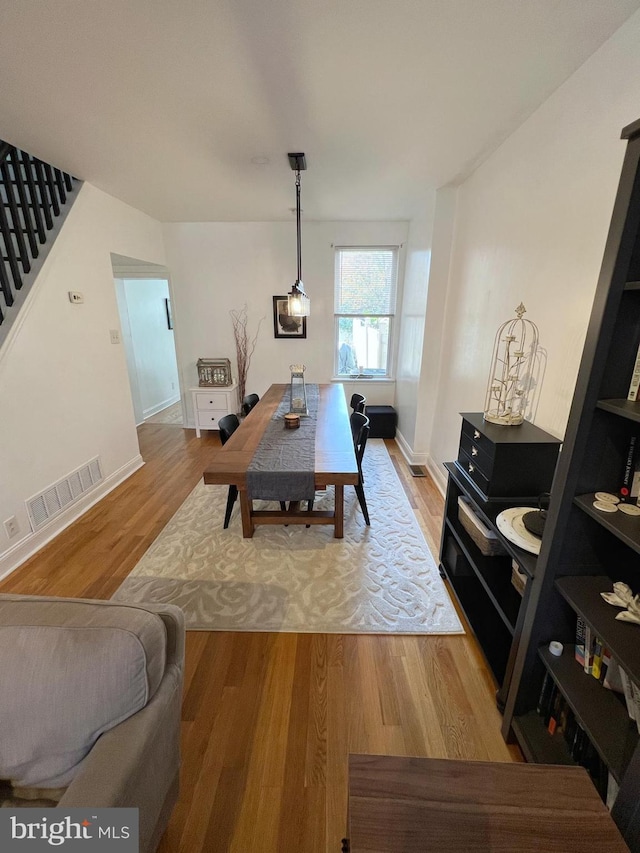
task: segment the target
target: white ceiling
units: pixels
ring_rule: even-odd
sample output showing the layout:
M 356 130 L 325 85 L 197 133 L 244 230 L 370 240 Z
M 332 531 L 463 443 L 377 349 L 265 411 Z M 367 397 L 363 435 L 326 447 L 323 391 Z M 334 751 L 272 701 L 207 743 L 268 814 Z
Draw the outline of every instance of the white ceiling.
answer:
M 428 190 L 459 179 L 500 143 L 640 7 L 640 0 L 54 0 L 0 0 L 0 136 L 163 221 L 274 220 L 290 218 L 295 201 L 294 180 L 285 153 L 305 151 L 308 167 L 302 178 L 302 202 L 305 219 L 410 219 Z M 270 158 L 266 166 L 251 163 L 255 157 Z

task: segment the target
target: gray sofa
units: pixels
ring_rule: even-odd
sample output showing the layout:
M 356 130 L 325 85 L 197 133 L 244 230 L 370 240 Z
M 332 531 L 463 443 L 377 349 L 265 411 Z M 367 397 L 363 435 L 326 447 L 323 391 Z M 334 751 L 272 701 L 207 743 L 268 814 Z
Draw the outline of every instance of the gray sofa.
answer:
M 171 605 L 130 605 L 116 602 L 0 594 L 0 804 L 6 807 L 32 806 L 87 807 L 139 807 L 141 853 L 155 851 L 177 798 L 180 755 L 180 720 L 184 657 L 184 618 L 181 609 Z

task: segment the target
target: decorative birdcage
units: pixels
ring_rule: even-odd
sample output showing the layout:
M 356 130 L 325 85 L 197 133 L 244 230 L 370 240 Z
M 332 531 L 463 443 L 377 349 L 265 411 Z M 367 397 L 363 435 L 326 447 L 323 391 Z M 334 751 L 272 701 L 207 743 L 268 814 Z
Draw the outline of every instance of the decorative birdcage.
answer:
M 517 316 L 501 325 L 496 335 L 485 401 L 484 419 L 492 423 L 504 425 L 517 425 L 523 422 L 526 413 L 529 395 L 533 385 L 534 366 L 538 342 L 538 327 L 532 322 L 522 318 L 527 309 L 521 302 L 515 310 Z
M 305 381 L 304 374 L 306 367 L 302 364 L 298 365 L 292 364 L 290 367 L 291 374 L 290 395 L 290 413 L 307 416 L 308 412 Z

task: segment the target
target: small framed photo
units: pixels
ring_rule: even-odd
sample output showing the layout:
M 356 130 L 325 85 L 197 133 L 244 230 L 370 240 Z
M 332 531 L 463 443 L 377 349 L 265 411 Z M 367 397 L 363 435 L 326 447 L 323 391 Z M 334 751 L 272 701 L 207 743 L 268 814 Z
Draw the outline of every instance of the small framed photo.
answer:
M 283 296 L 273 296 L 273 306 L 274 338 L 306 338 L 307 334 L 306 325 L 306 317 L 293 317 L 288 315 L 288 299 L 286 295 Z

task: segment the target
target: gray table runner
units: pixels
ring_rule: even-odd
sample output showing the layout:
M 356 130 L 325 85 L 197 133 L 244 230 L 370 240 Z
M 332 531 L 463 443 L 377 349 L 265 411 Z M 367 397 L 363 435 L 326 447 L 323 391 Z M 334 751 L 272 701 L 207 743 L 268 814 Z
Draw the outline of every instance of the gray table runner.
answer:
M 308 416 L 300 418 L 300 427 L 296 429 L 285 429 L 284 416 L 290 409 L 290 388 L 285 389 L 282 400 L 268 425 L 249 465 L 246 478 L 249 499 L 284 501 L 298 501 L 311 499 L 315 491 L 315 439 L 319 394 L 319 386 L 315 384 L 306 385 Z

